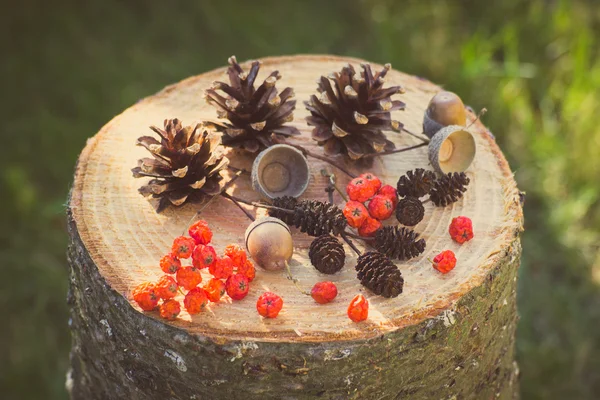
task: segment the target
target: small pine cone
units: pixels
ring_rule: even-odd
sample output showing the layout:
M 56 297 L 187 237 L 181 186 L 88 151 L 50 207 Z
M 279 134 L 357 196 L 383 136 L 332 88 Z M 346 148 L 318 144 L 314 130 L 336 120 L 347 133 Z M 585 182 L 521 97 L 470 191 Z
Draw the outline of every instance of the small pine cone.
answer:
M 436 175 L 433 171 L 425 170 L 421 168 L 416 168 L 418 169 L 408 171 L 407 173 L 399 178 L 397 185 L 397 192 L 400 197 L 415 197 L 417 198 L 422 197 L 429 193 L 436 179 Z
M 341 270 L 345 262 L 345 252 L 343 246 L 338 239 L 329 235 L 322 235 L 312 241 L 309 250 L 309 257 L 314 267 L 319 271 L 325 274 L 333 274 Z
M 344 231 L 347 224 L 341 209 L 332 204 L 314 200 L 304 200 L 299 202 L 295 199 L 287 197 L 273 199 L 273 205 L 277 207 L 286 209 L 293 210 L 293 214 L 277 210 L 269 210 L 269 215 L 273 217 L 278 218 L 290 225 L 300 229 L 303 232 L 315 237 L 331 233 L 336 235 Z
M 466 192 L 470 180 L 464 172 L 455 172 L 444 175 L 435 182 L 430 192 L 430 197 L 433 203 L 437 206 L 446 206 L 457 201 L 462 197 L 464 192 Z
M 398 267 L 387 257 L 381 253 L 374 251 L 362 254 L 358 259 L 357 264 L 355 268 L 357 272 L 357 276 L 362 285 L 366 287 L 376 294 L 384 297 L 391 298 L 396 297 L 402 293 L 404 280 Z
M 423 219 L 425 211 L 422 202 L 418 198 L 410 197 L 406 197 L 400 200 L 396 208 L 396 216 L 398 221 L 402 224 L 408 226 L 415 226 Z
M 426 243 L 424 239 L 417 240 L 418 234 L 411 229 L 404 227 L 387 226 L 378 230 L 374 238 L 373 246 L 380 252 L 393 259 L 403 260 L 407 260 L 417 256 L 425 251 Z
M 278 197 L 272 200 L 272 205 L 276 207 L 288 210 L 293 211 L 298 203 L 297 199 L 291 196 L 285 196 L 281 197 Z M 292 213 L 287 213 L 283 211 L 275 210 L 269 210 L 269 215 L 275 218 L 277 218 L 289 225 L 293 225 L 294 218 Z

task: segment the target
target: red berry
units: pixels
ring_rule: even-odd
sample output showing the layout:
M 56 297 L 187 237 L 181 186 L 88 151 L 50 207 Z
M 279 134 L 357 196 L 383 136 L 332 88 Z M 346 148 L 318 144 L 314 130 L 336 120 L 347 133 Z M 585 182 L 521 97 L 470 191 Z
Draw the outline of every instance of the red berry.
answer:
M 209 266 L 209 271 L 215 278 L 220 279 L 225 279 L 232 275 L 233 271 L 233 263 L 230 257 L 226 256 L 221 258 L 217 258 L 216 262 Z
M 143 311 L 150 311 L 156 308 L 158 304 L 159 298 L 155 290 L 155 285 L 149 282 L 145 282 L 135 287 L 132 292 L 133 298 Z
M 241 246 L 235 244 L 231 244 L 225 247 L 224 254 L 229 257 L 230 257 L 232 261 L 234 266 L 239 268 L 239 267 L 244 265 L 247 259 L 246 253 Z
M 243 266 L 238 266 L 237 271 L 237 273 L 242 274 L 246 276 L 250 282 L 254 280 L 256 272 L 254 265 L 250 260 L 246 259 L 246 260 Z
M 356 201 L 360 202 L 364 202 L 373 196 L 376 192 L 374 185 L 368 183 L 366 179 L 359 177 L 350 181 L 346 188 L 346 191 L 350 199 Z
M 443 274 L 450 272 L 455 266 L 457 261 L 454 253 L 450 250 L 445 250 L 436 256 L 433 260 L 433 268 L 434 268 Z
M 175 280 L 170 276 L 164 274 L 158 281 L 155 285 L 155 289 L 157 296 L 163 299 L 163 300 L 167 300 L 176 296 L 178 290 L 178 286 Z
M 354 322 L 359 322 L 364 320 L 368 318 L 368 313 L 369 303 L 361 293 L 353 298 L 349 305 L 347 312 L 349 318 Z
M 195 223 L 191 225 L 188 231 L 189 236 L 194 240 L 196 244 L 201 244 L 205 245 L 211 242 L 213 234 L 209 227 L 207 222 L 203 220 L 200 220 Z
M 172 320 L 176 319 L 179 314 L 181 310 L 180 303 L 174 299 L 170 299 L 165 301 L 160 305 L 159 309 L 161 317 L 168 320 Z
M 205 268 L 210 267 L 210 265 L 216 262 L 217 256 L 214 248 L 210 245 L 206 245 L 198 244 L 194 249 L 192 256 L 192 263 L 195 268 L 201 269 Z
M 365 206 L 361 202 L 351 200 L 347 202 L 345 207 L 343 213 L 347 221 L 350 226 L 356 228 L 360 227 L 368 216 L 368 212 Z
M 163 272 L 170 274 L 173 274 L 177 272 L 177 271 L 181 266 L 181 262 L 176 256 L 171 253 L 164 256 L 160 259 L 160 266 Z
M 386 196 L 382 195 L 377 195 L 373 197 L 369 203 L 368 209 L 370 216 L 376 219 L 381 220 L 385 220 L 389 218 L 393 214 L 394 210 L 394 206 L 393 201 Z
M 381 181 L 378 177 L 371 173 L 365 173 L 360 175 L 360 178 L 362 178 L 366 180 L 369 185 L 373 188 L 375 194 L 380 189 L 382 185 Z
M 327 281 L 319 282 L 314 285 L 311 291 L 311 295 L 314 300 L 318 303 L 323 304 L 331 302 L 337 295 L 338 291 L 336 286 L 333 282 Z
M 375 234 L 382 226 L 381 222 L 379 220 L 369 217 L 367 217 L 362 225 L 359 227 L 358 232 L 360 236 L 369 237 L 371 237 L 375 235 Z
M 244 298 L 248 294 L 249 288 L 249 283 L 248 278 L 244 275 L 240 274 L 236 274 L 229 277 L 226 282 L 226 291 L 229 296 L 234 300 L 240 300 Z
M 174 239 L 172 247 L 172 254 L 177 257 L 181 259 L 185 259 L 190 257 L 194 248 L 195 244 L 194 239 L 187 237 L 181 236 Z
M 258 299 L 256 305 L 258 313 L 262 316 L 268 318 L 276 318 L 283 306 L 283 302 L 282 298 L 274 293 L 270 292 L 265 292 Z
M 453 240 L 461 244 L 462 244 L 470 240 L 474 237 L 472 222 L 470 218 L 462 216 L 453 218 L 449 228 L 449 233 Z
M 207 295 L 202 288 L 196 287 L 188 292 L 185 296 L 184 301 L 184 306 L 189 314 L 197 314 L 204 310 L 208 303 Z
M 201 274 L 199 270 L 191 266 L 183 267 L 177 271 L 176 276 L 177 283 L 186 290 L 190 290 L 196 287 L 202 282 L 202 278 Z
M 377 194 L 385 196 L 389 198 L 393 203 L 395 208 L 398 202 L 398 196 L 396 188 L 390 185 L 383 185 L 379 190 Z
M 208 298 L 212 302 L 216 302 L 220 301 L 221 297 L 226 293 L 225 283 L 218 279 L 212 278 L 203 288 Z

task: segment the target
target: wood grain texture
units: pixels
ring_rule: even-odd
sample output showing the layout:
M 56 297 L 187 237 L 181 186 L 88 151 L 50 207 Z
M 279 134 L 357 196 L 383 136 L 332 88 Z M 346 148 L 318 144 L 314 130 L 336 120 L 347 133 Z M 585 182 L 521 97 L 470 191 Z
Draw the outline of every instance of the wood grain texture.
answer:
M 260 338 L 266 341 L 311 341 L 368 338 L 414 324 L 438 314 L 482 282 L 522 224 L 522 215 L 516 185 L 505 159 L 483 125 L 477 123 L 471 128 L 476 134 L 478 153 L 468 173 L 471 184 L 463 199 L 451 207 L 439 208 L 427 203 L 425 219 L 414 228 L 428 241 L 427 250 L 419 257 L 399 265 L 406 281 L 404 293 L 394 300 L 368 294 L 355 277 L 355 258 L 349 247 L 347 264 L 343 272 L 331 278 L 338 286 L 340 294 L 335 303 L 320 307 L 297 291 L 283 274 L 259 271 L 247 298 L 239 302 L 212 305 L 209 312 L 194 316 L 184 313 L 173 324 L 192 333 L 233 338 Z M 132 288 L 143 281 L 156 280 L 161 274 L 157 260 L 169 251 L 172 239 L 182 233 L 197 208 L 193 205 L 167 209 L 162 215 L 156 214 L 151 203 L 136 191 L 143 181 L 132 178 L 130 170 L 145 153 L 144 149 L 134 146 L 137 137 L 150 132 L 148 126 L 162 124 L 163 119 L 177 117 L 187 124 L 216 118 L 215 110 L 204 102 L 203 94 L 213 81 L 226 79 L 224 68 L 185 80 L 139 102 L 108 123 L 87 145 L 78 162 L 70 206 L 81 238 L 103 277 L 112 288 L 129 299 Z M 295 141 L 317 152 L 321 151 L 310 138 L 310 128 L 303 122 L 307 113 L 302 104 L 316 89 L 315 80 L 321 75 L 338 70 L 346 63 L 358 64 L 362 60 L 325 56 L 265 58 L 258 79 L 264 78 L 269 71 L 278 69 L 283 77 L 278 84 L 280 89 L 288 85 L 294 88 L 298 105 L 293 123 L 304 134 Z M 427 81 L 393 70 L 388 73 L 387 85 L 402 84 L 406 89 L 406 94 L 399 96 L 407 105 L 406 110 L 394 112 L 393 117 L 403 122 L 409 130 L 419 133 L 424 110 L 429 100 L 440 88 Z M 235 206 L 224 199 L 217 199 L 202 214 L 214 230 L 214 242 L 218 250 L 230 243 L 243 244 L 243 233 L 249 221 Z M 394 185 L 400 175 L 415 167 L 428 167 L 426 147 L 409 152 L 376 159 L 372 169 L 383 181 Z M 308 288 L 323 278 L 310 264 L 306 255 L 310 238 L 299 233 L 295 237 L 296 252 L 291 266 L 300 284 Z M 262 320 L 255 311 L 255 300 L 265 289 L 283 294 L 285 305 L 280 317 L 274 320 Z M 475 239 L 463 246 L 453 243 L 446 232 L 451 220 L 456 215 L 467 215 L 474 220 Z M 344 305 L 359 292 L 367 296 L 371 304 L 369 321 L 355 325 L 346 317 Z M 444 276 L 434 272 L 427 260 L 445 248 L 455 251 L 460 263 L 452 273 Z M 326 165 L 311 158 L 311 185 L 304 197 L 326 200 L 325 179 L 318 173 Z M 249 179 L 240 179 L 229 192 L 244 198 L 259 199 L 251 189 Z M 416 144 L 418 140 L 406 134 L 388 133 L 398 147 Z M 249 168 L 252 160 L 244 155 L 232 154 L 232 165 Z M 346 185 L 347 177 L 338 171 L 339 185 Z

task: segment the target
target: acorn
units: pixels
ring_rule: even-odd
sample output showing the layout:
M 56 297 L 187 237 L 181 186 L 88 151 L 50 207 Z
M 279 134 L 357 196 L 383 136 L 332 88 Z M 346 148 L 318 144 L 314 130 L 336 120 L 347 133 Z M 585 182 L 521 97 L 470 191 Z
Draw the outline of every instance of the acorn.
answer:
M 436 94 L 430 101 L 424 115 L 423 126 L 423 132 L 431 139 L 441 128 L 451 125 L 456 125 L 464 127 L 466 124 L 466 110 L 464 104 L 458 95 L 447 91 L 443 91 Z
M 245 233 L 245 237 L 246 249 L 256 263 L 265 270 L 276 271 L 285 268 L 286 262 L 290 260 L 293 254 L 293 241 L 289 227 L 279 219 L 271 217 L 263 217 L 258 219 L 248 226 Z
M 474 159 L 476 151 L 476 145 L 474 137 L 465 127 L 456 125 L 451 125 L 443 128 L 433 136 L 428 146 L 428 154 L 430 162 L 436 171 L 444 175 L 453 172 L 464 172 L 470 166 Z
M 260 153 L 256 158 L 253 164 L 251 176 L 252 185 L 255 190 L 265 198 L 271 200 L 277 197 L 289 196 L 294 197 L 298 197 L 307 189 L 310 178 L 308 162 L 300 151 L 288 145 L 282 144 L 278 144 L 269 147 Z

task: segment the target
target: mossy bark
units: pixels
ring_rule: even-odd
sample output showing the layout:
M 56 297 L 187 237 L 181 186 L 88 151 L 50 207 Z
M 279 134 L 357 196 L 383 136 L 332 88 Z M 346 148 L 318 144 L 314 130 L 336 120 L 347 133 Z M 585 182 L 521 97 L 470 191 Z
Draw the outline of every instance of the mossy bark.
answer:
M 68 301 L 71 308 L 71 325 L 73 340 L 71 355 L 72 368 L 66 381 L 73 399 L 315 399 L 432 399 L 510 399 L 518 397 L 518 369 L 514 360 L 514 337 L 517 320 L 516 301 L 516 279 L 521 250 L 517 234 L 500 262 L 493 268 L 482 285 L 473 289 L 458 301 L 452 309 L 441 310 L 438 317 L 369 340 L 304 343 L 237 341 L 193 335 L 134 310 L 122 294 L 108 286 L 89 256 L 78 234 L 75 223 L 69 213 L 71 285 Z

